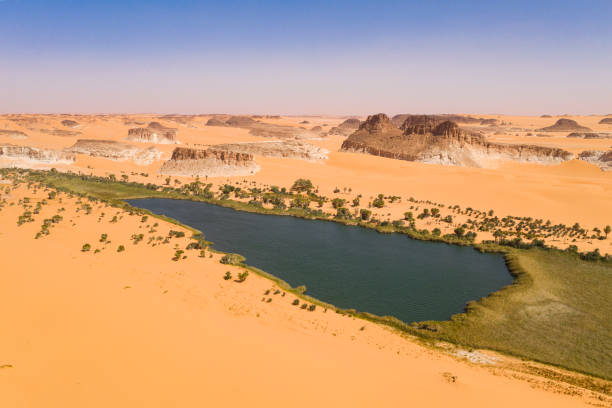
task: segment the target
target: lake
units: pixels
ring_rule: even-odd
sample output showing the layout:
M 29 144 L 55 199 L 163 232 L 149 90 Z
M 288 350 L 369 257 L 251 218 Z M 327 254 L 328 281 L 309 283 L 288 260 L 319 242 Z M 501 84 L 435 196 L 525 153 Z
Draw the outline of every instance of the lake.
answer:
M 373 230 L 330 222 L 244 212 L 200 202 L 165 199 L 136 199 L 127 201 L 133 206 L 147 209 L 156 214 L 166 215 L 203 232 L 207 240 L 215 242 L 213 247 L 219 251 L 237 253 L 245 257 L 247 263 L 282 279 L 293 286 L 306 285 L 308 295 L 343 308 L 350 308 L 379 315 L 392 315 L 406 322 L 429 320 L 446 320 L 452 315 L 463 311 L 466 302 L 486 296 L 513 281 L 501 254 L 481 253 L 472 248 L 415 240 L 400 234 L 382 234 Z

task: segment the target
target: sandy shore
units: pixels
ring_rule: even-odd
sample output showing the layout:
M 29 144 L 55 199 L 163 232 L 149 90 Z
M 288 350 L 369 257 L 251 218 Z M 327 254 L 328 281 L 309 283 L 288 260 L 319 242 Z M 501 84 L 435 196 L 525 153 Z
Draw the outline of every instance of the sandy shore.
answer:
M 242 283 L 221 278 L 227 270 L 236 276 L 239 268 L 219 264 L 219 255 L 199 257 L 199 251 L 185 250 L 186 259 L 172 261 L 176 248 L 186 248 L 190 232 L 151 217 L 143 222 L 142 217 L 61 194 L 43 206 L 32 222 L 17 226 L 17 218 L 25 211 L 18 201 L 29 196 L 32 208 L 49 193 L 39 189 L 36 193 L 23 186 L 1 196 L 8 201 L 0 211 L 0 257 L 2 261 L 2 284 L 0 288 L 0 316 L 5 334 L 0 338 L 0 406 L 12 407 L 205 406 L 392 406 L 416 404 L 420 406 L 552 406 L 563 407 L 582 406 L 591 402 L 604 403 L 590 392 L 520 373 L 507 367 L 523 364 L 510 358 L 484 353 L 498 359 L 495 365 L 474 364 L 429 347 L 377 325 L 317 308 L 313 313 L 292 306 L 293 295 L 282 296 L 268 280 L 252 274 Z M 58 214 L 64 219 L 50 228 L 50 234 L 34 240 L 43 220 Z M 186 237 L 148 243 L 150 237 L 167 237 L 169 229 L 185 231 Z M 130 236 L 143 233 L 143 240 L 135 245 Z M 85 242 L 92 246 L 89 252 L 80 251 Z M 107 243 L 100 242 L 101 234 L 108 234 Z M 126 251 L 117 252 L 118 245 L 125 245 Z M 92 206 L 88 215 L 86 203 Z

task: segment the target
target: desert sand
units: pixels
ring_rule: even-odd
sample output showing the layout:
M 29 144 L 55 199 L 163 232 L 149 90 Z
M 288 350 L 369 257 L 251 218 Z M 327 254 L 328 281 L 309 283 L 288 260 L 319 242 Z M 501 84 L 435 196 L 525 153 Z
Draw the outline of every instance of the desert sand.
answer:
M 292 295 L 275 294 L 274 285 L 268 280 L 253 274 L 241 283 L 221 278 L 227 270 L 235 276 L 239 268 L 220 264 L 219 255 L 199 257 L 198 251 L 186 250 L 187 259 L 171 260 L 176 247 L 185 248 L 191 232 L 151 217 L 143 222 L 141 217 L 96 202 L 88 215 L 82 203 L 61 193 L 41 208 L 34 221 L 18 226 L 16 220 L 24 212 L 19 202 L 28 196 L 33 207 L 49 193 L 24 186 L 5 194 L 6 184 L 0 184 L 7 203 L 0 211 L 0 257 L 2 261 L 2 284 L 0 288 L 0 317 L 5 335 L 0 336 L 0 406 L 10 407 L 257 406 L 411 406 L 546 406 L 567 407 L 610 403 L 604 397 L 560 383 L 523 374 L 518 368 L 523 362 L 488 352 L 466 353 L 490 363 L 472 363 L 452 355 L 457 351 L 428 347 L 376 324 L 322 310 L 306 311 L 291 305 Z M 185 231 L 186 238 L 172 238 L 168 244 L 147 244 L 150 236 L 167 236 L 169 229 Z M 50 234 L 34 240 L 43 220 L 59 213 L 64 219 L 50 228 Z M 134 245 L 130 236 L 142 233 L 145 239 Z M 80 251 L 84 243 L 92 244 L 89 252 Z M 99 242 L 101 234 L 108 234 L 107 243 Z M 118 245 L 125 245 L 126 251 L 117 252 Z

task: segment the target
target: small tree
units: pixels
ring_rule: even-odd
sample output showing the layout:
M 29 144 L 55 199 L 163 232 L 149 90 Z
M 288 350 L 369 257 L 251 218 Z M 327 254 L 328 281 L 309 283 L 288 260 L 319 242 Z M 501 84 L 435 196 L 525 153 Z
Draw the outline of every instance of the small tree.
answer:
M 332 201 L 332 205 L 334 209 L 337 209 L 344 206 L 346 200 L 339 198 L 334 198 Z
M 383 208 L 384 206 L 384 198 L 383 194 L 379 194 L 377 198 L 373 200 L 372 205 L 377 208 Z
M 124 245 L 119 245 L 117 251 L 117 252 L 121 252 L 125 251 L 125 249 Z
M 606 238 L 607 238 L 609 233 L 612 232 L 612 227 L 610 225 L 606 225 L 604 228 L 604 233 L 606 234 Z
M 82 252 L 86 252 L 90 251 L 91 247 L 91 245 L 87 243 L 83 245 L 81 250 Z
M 361 209 L 360 212 L 360 216 L 363 221 L 367 221 L 370 217 L 372 213 L 370 210 L 366 209 Z
M 225 279 L 223 280 L 230 280 L 232 277 L 232 275 L 230 271 L 226 271 L 226 272 L 223 278 Z
M 249 274 L 249 272 L 248 271 L 244 271 L 238 274 L 238 281 L 240 282 L 244 282 L 247 278 Z
M 101 236 L 99 242 L 106 242 L 106 241 L 108 237 L 108 235 L 106 234 L 101 234 Z
M 299 192 L 309 192 L 314 188 L 312 183 L 310 180 L 301 178 L 297 180 L 296 180 L 291 188 L 291 190 Z

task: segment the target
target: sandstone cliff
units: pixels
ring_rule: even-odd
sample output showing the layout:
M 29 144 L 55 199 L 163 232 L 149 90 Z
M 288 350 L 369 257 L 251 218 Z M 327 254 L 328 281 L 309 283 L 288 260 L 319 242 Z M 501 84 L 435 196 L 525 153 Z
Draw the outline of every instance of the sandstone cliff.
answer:
M 27 146 L 20 146 L 8 144 L 0 145 L 0 159 L 4 159 L 8 160 L 11 166 L 20 167 L 28 167 L 33 164 L 51 164 L 60 163 L 69 164 L 74 162 L 75 158 L 74 154 L 69 153 L 58 150 L 38 148 Z
M 161 152 L 152 146 L 146 149 L 141 149 L 135 146 L 120 142 L 107 140 L 85 139 L 79 139 L 74 145 L 66 149 L 67 152 L 88 155 L 94 157 L 100 157 L 116 161 L 133 160 L 136 164 L 147 165 L 161 158 Z
M 579 154 L 578 159 L 594 164 L 600 167 L 604 171 L 612 170 L 612 150 L 606 151 L 602 151 L 590 150 L 588 151 L 584 151 Z
M 315 161 L 327 159 L 327 155 L 328 151 L 317 146 L 299 141 L 293 140 L 288 140 L 284 141 L 275 141 L 253 142 L 215 145 L 210 148 L 217 150 L 228 151 L 270 157 L 293 158 L 311 161 Z
M 335 127 L 332 127 L 329 131 L 329 135 L 334 135 L 347 136 L 351 134 L 358 129 L 361 122 L 359 119 L 353 118 L 349 118 Z
M 401 128 L 396 128 L 385 114 L 371 115 L 342 145 L 341 151 L 366 153 L 396 159 L 429 163 L 475 167 L 489 167 L 495 165 L 496 160 L 512 160 L 545 164 L 558 163 L 573 158 L 571 153 L 561 149 L 529 145 L 519 145 L 495 143 L 488 142 L 482 135 L 464 131 L 453 121 L 442 121 L 439 117 L 422 115 L 407 117 Z
M 259 166 L 255 162 L 251 154 L 242 153 L 211 149 L 206 150 L 178 147 L 174 149 L 171 159 L 165 162 L 160 169 L 160 173 L 166 175 L 182 176 L 193 177 L 197 176 L 204 177 L 217 177 L 240 176 L 254 174 L 259 170 Z
M 157 122 L 152 122 L 145 128 L 135 128 L 129 129 L 126 140 L 131 141 L 144 143 L 167 144 L 178 144 L 177 135 L 177 129 L 166 127 Z
M 611 124 L 612 126 L 612 118 L 604 118 L 602 119 L 597 123 L 602 124 Z

